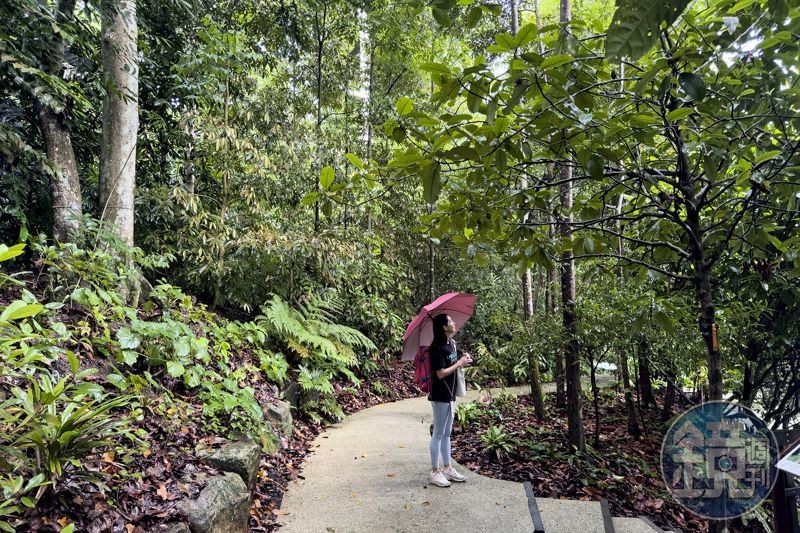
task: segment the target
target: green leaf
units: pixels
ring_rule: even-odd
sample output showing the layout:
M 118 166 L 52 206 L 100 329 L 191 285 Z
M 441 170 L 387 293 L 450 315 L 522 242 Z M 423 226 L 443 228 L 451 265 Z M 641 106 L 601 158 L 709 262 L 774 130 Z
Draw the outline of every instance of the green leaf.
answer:
M 421 173 L 423 184 L 423 196 L 426 203 L 430 204 L 434 204 L 438 198 L 441 190 L 440 166 L 438 162 L 432 162 L 432 163 L 423 168 Z
M 653 313 L 653 318 L 657 325 L 667 333 L 674 333 L 674 326 L 668 314 L 663 311 L 657 311 Z
M 406 116 L 412 112 L 414 108 L 413 100 L 407 97 L 402 97 L 397 100 L 395 108 L 398 114 L 402 116 Z
M 593 154 L 589 159 L 587 166 L 587 170 L 590 176 L 594 179 L 598 180 L 603 178 L 604 170 L 604 162 L 602 158 L 597 154 Z
M 182 377 L 185 372 L 185 368 L 183 364 L 179 361 L 168 361 L 166 367 L 167 365 L 167 370 L 170 376 L 175 377 L 173 378 L 178 378 Z
M 736 13 L 749 7 L 756 3 L 759 0 L 741 0 L 728 10 L 729 13 Z
M 432 14 L 434 19 L 442 26 L 448 26 L 452 23 L 451 18 L 447 10 L 437 7 L 432 7 Z
M 106 381 L 116 387 L 120 390 L 124 390 L 128 388 L 129 384 L 127 380 L 122 376 L 115 373 L 111 373 L 106 376 Z
M 466 24 L 468 28 L 474 28 L 480 21 L 482 17 L 483 11 L 480 6 L 474 6 L 468 13 L 466 20 Z
M 363 161 L 357 156 L 356 155 L 351 153 L 347 153 L 346 156 L 349 162 L 355 166 L 360 169 L 365 169 L 365 165 Z
M 326 200 L 326 201 L 322 203 L 321 208 L 322 212 L 325 217 L 329 218 L 332 216 L 333 208 L 332 202 L 330 200 Z
M 34 316 L 40 313 L 44 308 L 44 306 L 40 304 L 27 304 L 21 300 L 14 300 L 0 315 L 0 322 L 7 321 L 18 320 Z
M 328 166 L 322 168 L 320 175 L 320 184 L 321 188 L 325 190 L 329 189 L 335 178 L 335 172 L 333 168 Z
M 684 119 L 691 115 L 694 111 L 694 109 L 690 107 L 682 107 L 684 108 L 679 108 L 672 111 L 667 114 L 667 119 L 672 122 L 676 122 Z
M 788 3 L 784 0 L 768 0 L 767 5 L 768 5 L 768 9 L 774 19 L 781 22 L 787 18 L 789 12 L 789 8 Z
M 773 150 L 760 154 L 755 160 L 753 165 L 757 165 L 766 161 L 772 159 L 781 155 L 784 153 L 782 150 Z
M 452 75 L 450 68 L 445 65 L 440 63 L 426 62 L 427 63 L 422 63 L 419 67 L 420 70 L 436 74 L 447 75 Z
M 681 87 L 693 100 L 698 101 L 702 100 L 705 96 L 706 92 L 706 85 L 701 77 L 693 73 L 684 72 L 679 74 L 678 79 Z
M 121 354 L 124 362 L 129 366 L 133 366 L 137 362 L 139 354 L 135 351 L 131 350 L 123 350 Z
M 624 58 L 636 60 L 646 53 L 659 38 L 662 23 L 671 26 L 683 12 L 689 4 L 689 0 L 661 0 L 657 2 L 640 2 L 636 0 L 617 0 L 617 7 L 608 30 L 605 45 L 607 60 L 614 65 Z
M 555 55 L 546 57 L 540 66 L 541 69 L 546 70 L 555 68 L 559 67 L 571 62 L 574 58 L 570 55 Z
M 5 245 L 0 244 L 0 262 L 6 261 L 18 256 L 22 254 L 25 247 L 25 243 L 23 243 L 12 246 L 10 248 Z
M 66 352 L 67 357 L 72 373 L 74 374 L 78 372 L 80 368 L 80 364 L 74 352 L 70 350 Z
M 535 24 L 530 23 L 523 26 L 518 32 L 514 40 L 514 47 L 517 48 L 523 47 L 533 41 L 537 34 L 537 28 Z
M 137 348 L 141 345 L 141 341 L 140 337 L 133 332 L 129 327 L 123 327 L 118 330 L 117 335 L 117 339 L 120 343 L 120 347 L 124 350 L 133 350 Z
M 184 358 L 188 356 L 190 352 L 190 342 L 188 337 L 183 336 L 175 340 L 173 344 L 173 351 L 175 356 L 179 358 Z

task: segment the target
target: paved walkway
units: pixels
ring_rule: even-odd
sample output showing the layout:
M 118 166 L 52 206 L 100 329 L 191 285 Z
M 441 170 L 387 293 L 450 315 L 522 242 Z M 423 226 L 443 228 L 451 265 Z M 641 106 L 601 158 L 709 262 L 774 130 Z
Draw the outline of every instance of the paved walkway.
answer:
M 444 489 L 427 484 L 429 468 L 429 425 L 432 421 L 431 408 L 426 398 L 422 397 L 377 406 L 358 412 L 319 435 L 312 445 L 312 452 L 303 468 L 303 478 L 292 482 L 285 493 L 281 509 L 288 514 L 280 517 L 281 533 L 409 532 L 452 531 L 461 533 L 491 531 L 507 533 L 531 533 L 533 526 L 527 497 L 523 484 L 487 478 L 459 468 L 467 477 L 467 481 Z M 585 517 L 571 516 L 558 517 L 560 531 L 602 532 L 601 526 L 589 526 Z M 528 386 L 505 389 L 515 394 L 528 393 Z M 466 401 L 476 400 L 477 392 L 472 390 Z M 547 384 L 544 392 L 552 392 L 554 384 Z M 610 377 L 604 377 L 603 384 L 609 383 Z M 542 516 L 548 511 L 542 508 Z

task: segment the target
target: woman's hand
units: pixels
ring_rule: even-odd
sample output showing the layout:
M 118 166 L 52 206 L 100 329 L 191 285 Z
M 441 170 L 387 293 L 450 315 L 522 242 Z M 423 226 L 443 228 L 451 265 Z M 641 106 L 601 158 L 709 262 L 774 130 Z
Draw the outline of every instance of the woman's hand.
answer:
M 473 362 L 473 360 L 470 354 L 468 353 L 464 353 L 464 355 L 458 360 L 459 366 L 463 367 Z

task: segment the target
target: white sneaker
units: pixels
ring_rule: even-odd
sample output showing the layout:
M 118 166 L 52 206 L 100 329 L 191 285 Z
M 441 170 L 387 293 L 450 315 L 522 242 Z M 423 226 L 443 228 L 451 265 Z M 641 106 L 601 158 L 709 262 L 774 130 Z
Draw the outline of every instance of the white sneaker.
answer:
M 445 477 L 441 471 L 437 471 L 435 472 L 431 472 L 429 476 L 429 480 L 431 484 L 441 487 L 449 487 L 451 484 Z
M 467 478 L 455 470 L 452 466 L 441 469 L 442 475 L 448 480 L 456 482 L 465 482 Z

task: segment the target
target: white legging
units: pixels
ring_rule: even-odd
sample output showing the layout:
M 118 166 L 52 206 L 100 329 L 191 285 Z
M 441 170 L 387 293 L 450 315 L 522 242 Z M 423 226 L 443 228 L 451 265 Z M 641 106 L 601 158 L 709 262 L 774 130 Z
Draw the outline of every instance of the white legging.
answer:
M 445 466 L 451 464 L 451 436 L 455 407 L 453 402 L 445 402 L 431 401 L 434 418 L 434 425 L 429 447 L 431 459 L 432 468 L 436 469 L 440 467 L 440 459 Z

